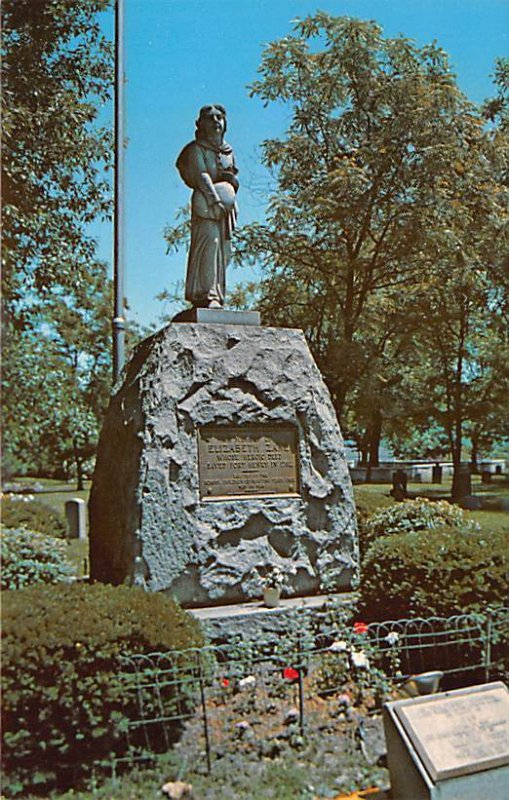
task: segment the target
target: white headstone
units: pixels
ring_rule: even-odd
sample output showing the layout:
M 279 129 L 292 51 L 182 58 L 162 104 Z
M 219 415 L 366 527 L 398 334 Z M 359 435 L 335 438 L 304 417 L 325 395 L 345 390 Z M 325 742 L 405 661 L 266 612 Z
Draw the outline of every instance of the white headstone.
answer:
M 87 535 L 86 526 L 86 504 L 84 500 L 80 498 L 73 498 L 65 503 L 65 510 L 68 528 L 68 539 L 85 539 Z

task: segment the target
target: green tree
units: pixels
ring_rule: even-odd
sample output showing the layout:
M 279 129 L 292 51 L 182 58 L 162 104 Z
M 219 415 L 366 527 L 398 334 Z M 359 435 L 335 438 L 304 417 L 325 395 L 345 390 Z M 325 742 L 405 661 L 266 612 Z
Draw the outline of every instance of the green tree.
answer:
M 494 135 L 497 140 L 500 134 L 507 133 L 509 125 L 509 58 L 498 58 L 495 62 L 495 67 L 493 77 L 494 83 L 497 90 L 496 96 L 487 100 L 484 104 L 483 111 L 486 118 L 491 122 L 497 125 Z M 505 176 L 507 176 L 507 160 L 505 166 Z
M 112 83 L 112 49 L 100 30 L 97 15 L 108 7 L 110 0 L 88 0 L 78 3 L 73 0 L 5 0 L 2 4 L 3 38 L 3 233 L 4 237 L 3 266 L 4 315 L 16 326 L 27 324 L 31 312 L 58 290 L 71 293 L 87 274 L 96 244 L 87 236 L 85 226 L 98 217 L 106 217 L 110 211 L 111 193 L 105 170 L 111 163 L 111 131 L 98 123 L 98 107 L 109 100 Z
M 507 441 L 509 437 L 509 346 L 506 334 L 500 331 L 501 336 L 498 340 L 493 336 L 489 338 L 487 351 L 481 344 L 475 363 L 475 371 L 470 382 L 468 394 L 468 418 L 466 422 L 467 433 L 471 448 L 470 457 L 472 471 L 478 471 L 478 460 L 481 455 L 488 455 L 497 442 Z
M 443 429 L 447 437 L 454 467 L 452 495 L 454 499 L 460 498 L 459 469 L 465 457 L 465 444 L 470 443 L 472 450 L 472 460 L 476 463 L 479 445 L 488 445 L 493 437 L 507 429 L 509 386 L 509 372 L 506 361 L 509 350 L 507 318 L 503 308 L 503 298 L 508 288 L 493 282 L 492 262 L 482 259 L 473 249 L 468 260 L 461 253 L 453 260 L 445 258 L 441 270 L 436 270 L 435 285 L 429 285 L 421 303 L 425 319 L 419 340 L 426 365 L 422 371 L 424 394 L 431 398 L 432 404 L 431 416 Z
M 385 39 L 378 24 L 319 13 L 295 23 L 295 33 L 267 46 L 252 93 L 265 103 L 283 102 L 291 108 L 291 122 L 284 137 L 263 142 L 264 164 L 273 171 L 278 186 L 270 201 L 266 223 L 248 226 L 240 232 L 240 257 L 251 257 L 263 266 L 260 307 L 265 319 L 273 324 L 293 325 L 303 328 L 330 389 L 340 420 L 349 434 L 351 430 L 375 463 L 383 426 L 402 431 L 401 417 L 422 421 L 430 409 L 426 394 L 415 392 L 426 386 L 428 373 L 440 374 L 440 391 L 447 396 L 445 357 L 451 370 L 451 353 L 444 357 L 434 341 L 441 307 L 444 322 L 450 313 L 460 315 L 464 286 L 455 261 L 459 248 L 465 255 L 465 273 L 473 287 L 479 279 L 483 288 L 475 301 L 477 324 L 454 332 L 444 330 L 444 348 L 455 348 L 455 401 L 445 413 L 452 457 L 459 464 L 466 408 L 457 388 L 467 385 L 461 353 L 468 349 L 471 370 L 475 359 L 472 337 L 485 323 L 483 313 L 491 314 L 501 285 L 499 265 L 505 230 L 504 202 L 499 167 L 508 151 L 501 129 L 486 131 L 484 115 L 459 91 L 444 51 L 436 44 L 418 48 L 406 38 Z M 426 336 L 430 346 L 424 355 L 419 354 Z M 490 112 L 501 116 L 500 102 Z
M 292 120 L 285 137 L 263 143 L 265 165 L 274 170 L 279 188 L 270 202 L 267 224 L 250 226 L 242 232 L 245 249 L 265 266 L 263 311 L 272 321 L 298 324 L 306 330 L 332 392 L 338 414 L 342 416 L 350 393 L 364 371 L 365 361 L 360 334 L 369 324 L 370 302 L 375 294 L 379 310 L 384 297 L 389 307 L 401 307 L 401 296 L 421 280 L 428 231 L 435 222 L 434 193 L 437 176 L 451 171 L 450 159 L 457 146 L 457 120 L 470 111 L 469 103 L 456 86 L 445 53 L 435 44 L 420 49 L 405 38 L 384 39 L 378 24 L 346 18 L 336 18 L 320 13 L 295 24 L 296 34 L 267 46 L 260 69 L 261 76 L 251 91 L 265 102 L 284 101 L 292 108 Z
M 98 15 L 108 9 L 111 0 L 37 0 L 5 0 L 2 5 L 3 39 L 3 230 L 4 424 L 4 455 L 17 469 L 55 471 L 60 464 L 66 472 L 72 460 L 80 483 L 85 459 L 91 455 L 107 393 L 109 353 L 108 332 L 110 284 L 105 269 L 95 258 L 96 244 L 88 233 L 87 226 L 96 218 L 107 218 L 112 204 L 108 171 L 111 167 L 112 145 L 111 130 L 99 122 L 99 108 L 109 101 L 112 87 L 112 47 L 101 31 Z
M 481 114 L 466 114 L 458 128 L 458 148 L 452 176 L 442 175 L 435 189 L 435 202 L 440 223 L 429 235 L 431 262 L 428 281 L 423 284 L 416 302 L 424 318 L 419 338 L 428 367 L 427 383 L 434 399 L 435 417 L 446 433 L 454 466 L 453 497 L 459 496 L 459 469 L 469 435 L 475 461 L 479 444 L 502 430 L 509 411 L 509 374 L 506 362 L 509 343 L 509 299 L 507 185 L 505 179 L 509 154 L 509 143 L 502 105 L 497 105 L 499 124 L 486 127 Z M 499 65 L 496 75 L 500 81 Z
M 74 476 L 82 489 L 87 463 L 94 456 L 101 416 L 108 399 L 110 380 L 109 318 L 108 311 L 111 307 L 111 289 L 104 265 L 96 264 L 82 293 L 74 298 L 75 306 L 71 306 L 69 298 L 54 303 L 51 327 L 46 321 L 48 314 L 42 316 L 39 325 L 26 327 L 5 343 L 3 379 L 4 393 L 4 454 L 11 471 L 22 471 L 34 474 L 48 474 L 67 478 Z
M 257 302 L 266 323 L 302 328 L 328 385 L 343 429 L 355 438 L 369 465 L 376 465 L 383 431 L 401 440 L 430 428 L 444 432 L 454 463 L 459 467 L 466 435 L 477 426 L 487 391 L 491 398 L 491 430 L 500 416 L 504 382 L 494 354 L 503 352 L 503 311 L 501 298 L 507 287 L 502 258 L 507 243 L 504 178 L 507 173 L 506 99 L 508 64 L 499 61 L 496 69 L 497 97 L 480 110 L 459 90 L 444 51 L 436 43 L 420 48 L 404 37 L 384 38 L 378 24 L 320 13 L 295 22 L 293 34 L 267 46 L 252 93 L 265 103 L 282 102 L 291 110 L 291 121 L 284 136 L 263 142 L 263 161 L 276 180 L 265 222 L 248 225 L 237 234 L 236 261 L 252 261 L 263 268 Z M 185 241 L 185 224 L 165 232 L 170 248 Z M 239 289 L 234 298 L 242 304 L 245 295 Z

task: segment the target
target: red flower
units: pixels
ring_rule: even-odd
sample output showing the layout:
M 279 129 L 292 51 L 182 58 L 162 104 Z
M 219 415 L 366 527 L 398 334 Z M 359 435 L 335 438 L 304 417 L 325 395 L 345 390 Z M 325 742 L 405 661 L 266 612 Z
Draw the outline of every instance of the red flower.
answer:
M 283 670 L 283 675 L 284 679 L 289 681 L 292 682 L 297 681 L 299 677 L 299 672 L 293 668 L 289 667 Z
M 353 632 L 356 634 L 366 634 L 368 631 L 368 625 L 364 622 L 355 622 L 353 628 Z
M 230 682 L 228 678 L 221 678 L 220 682 L 223 687 L 228 687 L 230 684 Z

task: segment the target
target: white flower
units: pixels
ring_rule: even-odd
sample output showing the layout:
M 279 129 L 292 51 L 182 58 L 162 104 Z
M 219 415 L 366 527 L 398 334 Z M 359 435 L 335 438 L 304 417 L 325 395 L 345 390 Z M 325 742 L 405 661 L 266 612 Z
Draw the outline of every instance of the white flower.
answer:
M 265 575 L 263 576 L 262 581 L 263 585 L 268 588 L 282 588 L 285 582 L 285 574 L 278 566 L 274 566 L 269 568 Z
M 363 650 L 359 651 L 353 650 L 351 654 L 351 658 L 353 666 L 359 669 L 369 669 L 369 660 Z
M 348 643 L 343 640 L 336 640 L 329 646 L 329 651 L 337 653 L 344 652 L 348 650 Z
M 242 691 L 256 687 L 256 678 L 251 675 L 239 680 L 238 684 L 238 688 Z
M 29 494 L 27 495 L 23 495 L 21 499 L 22 499 L 23 502 L 28 503 L 32 502 L 34 499 L 34 495 Z
M 392 631 L 385 637 L 385 641 L 386 641 L 392 646 L 398 643 L 399 639 L 400 638 L 398 633 L 394 631 Z

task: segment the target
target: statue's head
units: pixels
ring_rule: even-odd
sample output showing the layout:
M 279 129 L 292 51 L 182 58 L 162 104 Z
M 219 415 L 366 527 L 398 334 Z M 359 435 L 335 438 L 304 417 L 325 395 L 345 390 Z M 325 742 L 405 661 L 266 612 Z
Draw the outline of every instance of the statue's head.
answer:
M 211 139 L 223 136 L 227 128 L 226 117 L 226 111 L 225 106 L 218 104 L 204 106 L 200 109 L 198 118 L 196 121 L 196 135 L 201 138 Z

